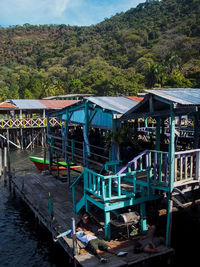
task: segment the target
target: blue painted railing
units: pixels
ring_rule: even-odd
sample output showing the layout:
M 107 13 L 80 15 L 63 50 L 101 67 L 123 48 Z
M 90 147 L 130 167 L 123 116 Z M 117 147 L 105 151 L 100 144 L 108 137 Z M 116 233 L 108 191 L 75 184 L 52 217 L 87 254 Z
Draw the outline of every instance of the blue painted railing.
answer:
M 83 172 L 75 182 L 71 186 L 73 193 L 73 201 L 76 213 L 84 204 L 84 197 L 86 193 L 93 195 L 104 203 L 111 201 L 122 201 L 128 198 L 135 198 L 136 194 L 142 191 L 145 192 L 145 199 L 151 199 L 152 189 L 154 188 L 161 190 L 169 191 L 169 168 L 168 153 L 160 151 L 148 151 L 146 150 L 141 153 L 115 174 L 104 176 L 85 167 Z M 200 179 L 200 150 L 193 150 L 189 151 L 175 152 L 175 182 L 185 181 L 189 179 Z M 75 200 L 75 186 L 80 179 L 83 179 L 84 183 L 83 187 L 83 196 L 79 202 L 79 207 Z M 118 161 L 109 163 L 105 168 L 106 169 L 113 165 L 116 170 Z M 131 190 L 127 191 L 124 186 L 125 183 L 132 185 Z
M 104 176 L 94 172 L 93 171 L 86 168 L 84 170 L 84 187 L 87 192 L 94 195 L 105 202 L 108 201 L 116 200 L 120 200 L 129 197 L 134 197 L 136 192 L 136 175 L 137 171 L 132 172 L 119 175 L 114 175 Z M 132 192 L 128 192 L 124 190 L 123 191 L 121 185 L 122 183 L 124 178 L 126 178 L 127 177 L 131 177 L 129 178 L 133 185 L 133 190 Z

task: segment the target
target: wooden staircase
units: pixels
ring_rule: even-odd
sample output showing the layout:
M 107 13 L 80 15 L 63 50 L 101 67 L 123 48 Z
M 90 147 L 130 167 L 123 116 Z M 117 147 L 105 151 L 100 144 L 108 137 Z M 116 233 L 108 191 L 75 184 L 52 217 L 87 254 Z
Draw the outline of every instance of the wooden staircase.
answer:
M 77 213 L 84 207 L 88 210 L 89 203 L 91 203 L 105 212 L 105 238 L 110 238 L 110 212 L 119 209 L 129 207 L 135 205 L 140 205 L 141 218 L 145 217 L 146 212 L 145 207 L 146 202 L 154 200 L 163 197 L 163 192 L 171 193 L 170 192 L 168 152 L 154 151 L 149 151 L 145 150 L 117 172 L 116 171 L 117 169 L 115 164 L 115 174 L 106 176 L 104 176 L 90 169 L 85 168 L 81 176 L 71 187 L 74 193 L 74 212 Z M 75 197 L 75 186 L 79 179 L 82 179 L 83 183 L 83 197 L 76 202 Z M 181 182 L 187 183 L 194 171 L 192 171 L 194 166 L 194 154 L 192 160 L 193 160 L 192 167 L 190 167 L 189 177 L 187 175 L 181 176 L 182 178 Z M 174 188 L 177 182 L 177 176 L 176 174 L 173 183 Z M 145 218 L 144 220 L 141 227 L 145 228 Z M 177 161 L 183 162 L 180 156 Z M 175 157 L 175 162 L 178 155 L 178 153 Z M 185 170 L 184 174 L 188 172 Z M 184 162 L 188 162 L 186 159 Z

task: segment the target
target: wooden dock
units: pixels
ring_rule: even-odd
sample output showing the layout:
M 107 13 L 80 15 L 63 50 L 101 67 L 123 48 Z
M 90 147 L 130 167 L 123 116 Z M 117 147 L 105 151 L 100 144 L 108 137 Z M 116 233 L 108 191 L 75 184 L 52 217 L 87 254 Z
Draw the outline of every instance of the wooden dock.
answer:
M 33 212 L 38 219 L 52 234 L 52 243 L 53 241 L 53 237 L 71 228 L 71 220 L 74 216 L 73 212 L 72 193 L 67 183 L 64 183 L 47 173 L 33 173 L 26 176 L 13 176 L 11 180 L 11 188 L 28 206 Z M 174 250 L 163 245 L 158 247 L 158 252 L 153 254 L 142 253 L 138 254 L 134 254 L 133 249 L 136 238 L 129 238 L 129 239 L 120 241 L 116 239 L 109 242 L 110 246 L 117 252 L 122 250 L 128 252 L 128 255 L 122 258 L 116 256 L 108 253 L 104 253 L 104 257 L 108 259 L 108 263 L 103 265 L 116 266 L 132 266 L 140 264 L 146 261 L 150 262 L 156 259 L 160 262 L 161 258 L 166 260 L 173 254 Z M 83 266 L 97 266 L 102 265 L 96 257 L 85 250 L 83 244 L 79 243 L 79 250 L 74 256 L 73 249 L 73 241 L 70 235 L 59 239 L 58 241 L 67 253 L 74 263 Z M 53 206 L 53 217 L 49 209 L 49 202 L 51 202 L 51 206 Z

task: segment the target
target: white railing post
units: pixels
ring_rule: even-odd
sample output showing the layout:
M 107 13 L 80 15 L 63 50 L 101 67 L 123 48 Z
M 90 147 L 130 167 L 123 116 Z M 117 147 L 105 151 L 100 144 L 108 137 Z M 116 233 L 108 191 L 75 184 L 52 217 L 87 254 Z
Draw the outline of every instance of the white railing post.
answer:
M 197 151 L 196 154 L 196 174 L 195 172 L 196 176 L 196 179 L 199 180 L 200 180 L 200 151 Z

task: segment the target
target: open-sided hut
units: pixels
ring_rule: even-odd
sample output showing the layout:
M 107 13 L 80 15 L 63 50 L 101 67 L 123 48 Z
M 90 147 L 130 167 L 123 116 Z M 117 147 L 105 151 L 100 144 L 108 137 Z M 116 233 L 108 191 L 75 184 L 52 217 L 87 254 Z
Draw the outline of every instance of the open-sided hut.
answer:
M 94 163 L 98 165 L 98 160 L 94 161 L 92 158 L 99 156 L 101 161 L 103 161 L 102 166 L 106 161 L 119 159 L 116 152 L 116 148 L 113 146 L 109 154 L 105 154 L 105 145 L 101 142 L 103 134 L 104 136 L 107 131 L 114 131 L 117 126 L 117 115 L 121 115 L 139 103 L 125 97 L 119 96 L 121 97 L 87 97 L 83 100 L 59 111 L 49 114 L 52 116 L 59 117 L 62 122 L 63 120 L 63 126 L 61 130 L 61 138 L 65 137 L 67 141 L 67 147 L 65 143 L 63 145 L 69 150 L 65 152 L 69 154 L 74 161 L 74 151 L 79 160 L 79 164 L 81 160 L 84 166 L 89 166 L 89 163 Z M 55 143 L 55 137 L 51 132 L 51 143 Z M 60 150 L 57 150 L 58 155 Z
M 144 98 L 139 104 L 128 111 L 119 120 L 127 121 L 140 118 L 153 118 L 155 121 L 155 149 L 153 159 L 153 171 L 150 176 L 151 184 L 156 186 L 159 189 L 166 192 L 168 196 L 168 206 L 167 229 L 167 244 L 170 243 L 171 212 L 173 203 L 172 198 L 173 193 L 177 189 L 183 193 L 187 185 L 187 187 L 191 184 L 199 184 L 200 174 L 199 124 L 200 106 L 200 90 L 198 89 L 185 88 L 175 89 L 167 89 L 147 90 L 148 94 Z M 184 122 L 185 118 L 190 119 L 192 127 L 193 137 L 192 135 L 193 140 L 192 144 L 194 149 L 184 151 L 180 149 L 182 151 L 177 151 L 175 141 L 175 136 L 178 135 L 179 137 L 184 125 L 184 131 L 187 132 Z M 161 146 L 164 141 L 163 136 L 165 136 L 167 134 L 169 138 L 169 142 L 167 151 L 161 151 Z M 147 151 L 149 156 L 151 152 Z

